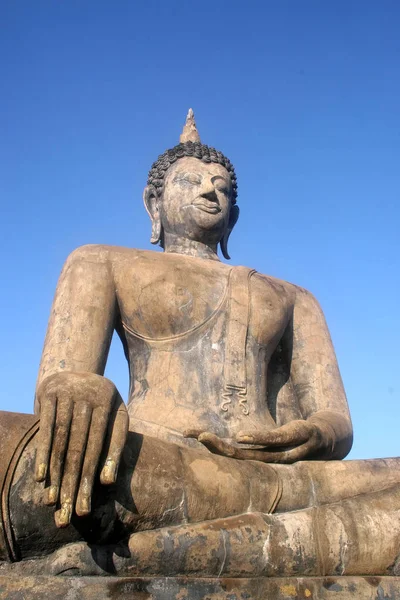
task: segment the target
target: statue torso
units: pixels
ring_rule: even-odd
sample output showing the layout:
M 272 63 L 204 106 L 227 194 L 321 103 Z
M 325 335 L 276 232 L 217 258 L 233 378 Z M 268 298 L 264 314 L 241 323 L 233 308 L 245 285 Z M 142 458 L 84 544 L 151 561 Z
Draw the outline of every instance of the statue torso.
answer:
M 223 437 L 232 437 L 240 430 L 262 430 L 276 426 L 267 406 L 267 376 L 269 359 L 275 350 L 291 316 L 293 304 L 292 294 L 285 284 L 242 267 L 231 267 L 223 263 L 173 254 L 132 250 L 120 250 L 112 261 L 120 313 L 119 331 L 124 342 L 129 360 L 131 378 L 129 408 L 132 430 L 178 441 L 185 430 L 194 429 L 213 432 Z

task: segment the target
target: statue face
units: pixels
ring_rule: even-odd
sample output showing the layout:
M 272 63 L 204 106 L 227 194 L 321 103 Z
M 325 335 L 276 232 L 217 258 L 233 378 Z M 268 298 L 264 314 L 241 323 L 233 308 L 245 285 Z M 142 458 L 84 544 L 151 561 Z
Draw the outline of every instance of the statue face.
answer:
M 228 226 L 231 206 L 232 188 L 231 180 L 228 172 L 222 165 L 211 163 L 206 163 L 194 157 L 186 157 L 176 161 L 167 171 L 164 183 L 164 192 L 159 207 L 161 222 L 165 232 L 174 234 L 191 239 L 208 243 L 218 243 L 221 239 Z

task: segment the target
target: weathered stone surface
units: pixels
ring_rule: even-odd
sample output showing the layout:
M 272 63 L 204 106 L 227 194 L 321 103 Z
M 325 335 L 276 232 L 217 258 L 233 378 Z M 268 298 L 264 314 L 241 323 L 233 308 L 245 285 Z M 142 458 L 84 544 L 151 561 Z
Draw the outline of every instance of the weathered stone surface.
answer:
M 237 600 L 397 600 L 400 596 L 400 577 L 342 577 L 320 578 L 254 578 L 250 579 L 204 578 L 195 579 L 166 577 L 162 578 L 129 578 L 25 577 L 15 580 L 0 576 L 0 600 L 36 600 L 40 598 L 52 598 L 52 600 Z
M 102 484 L 113 483 L 126 437 L 127 414 L 131 431 L 173 443 L 178 447 L 189 447 L 245 461 L 254 460 L 267 463 L 292 463 L 303 459 L 343 459 L 352 445 L 352 428 L 345 393 L 323 313 L 314 297 L 302 288 L 258 273 L 251 268 L 221 264 L 216 253 L 219 244 L 226 255 L 228 237 L 238 218 L 236 199 L 236 177 L 230 162 L 222 154 L 191 139 L 168 151 L 152 166 L 143 199 L 152 222 L 152 242 L 163 244 L 164 254 L 133 249 L 93 245 L 79 248 L 68 259 L 58 284 L 40 367 L 36 399 L 42 422 L 38 439 L 37 480 L 48 479 L 47 503 L 61 505 L 55 516 L 59 526 L 66 526 L 74 513 L 81 517 L 91 512 L 91 490 L 98 466 Z M 131 385 L 127 413 L 114 386 L 102 376 L 114 328 L 122 340 L 130 367 Z M 193 136 L 196 128 L 191 114 L 184 132 Z M 111 442 L 106 435 L 107 422 L 112 431 Z
M 164 253 L 98 245 L 84 246 L 71 253 L 59 280 L 43 352 L 36 395 L 37 417 L 0 412 L 0 557 L 3 575 L 28 587 L 25 566 L 36 576 L 75 574 L 74 585 L 120 587 L 121 581 L 97 580 L 96 576 L 134 577 L 149 576 L 169 577 L 188 576 L 187 587 L 207 585 L 216 598 L 225 580 L 237 588 L 232 594 L 248 594 L 245 587 L 280 586 L 273 577 L 381 575 L 397 577 L 400 569 L 400 459 L 340 462 L 352 445 L 352 426 L 336 357 L 321 308 L 309 291 L 242 266 L 231 267 L 218 261 L 218 246 L 227 259 L 228 238 L 238 218 L 236 174 L 229 160 L 213 148 L 201 144 L 193 116 L 190 112 L 180 144 L 159 157 L 151 168 L 143 199 L 152 223 L 151 242 L 162 245 Z M 129 365 L 131 383 L 127 407 L 112 382 L 103 376 L 113 331 L 120 336 Z M 186 593 L 177 580 L 150 580 L 143 586 L 176 586 L 176 594 Z M 245 579 L 215 579 L 207 584 L 198 577 L 240 577 Z M 301 580 L 291 580 L 285 593 L 302 586 Z M 63 586 L 64 582 L 45 578 L 42 585 Z M 332 583 L 326 593 L 341 593 Z M 351 581 L 344 593 L 351 593 Z

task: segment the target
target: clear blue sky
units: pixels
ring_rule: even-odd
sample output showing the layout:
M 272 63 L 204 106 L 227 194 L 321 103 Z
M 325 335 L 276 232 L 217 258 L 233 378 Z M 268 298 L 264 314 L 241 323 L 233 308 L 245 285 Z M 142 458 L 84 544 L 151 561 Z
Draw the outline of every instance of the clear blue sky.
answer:
M 320 0 L 194 1 L 6 0 L 0 6 L 0 165 L 1 223 L 0 368 L 2 409 L 31 412 L 36 375 L 53 293 L 63 261 L 75 247 L 89 242 L 149 248 L 150 225 L 140 199 L 149 167 L 159 154 L 176 143 L 188 108 L 193 106 L 202 140 L 228 154 L 237 169 L 241 215 L 230 246 L 232 261 L 307 287 L 318 297 L 327 317 L 348 396 L 355 429 L 353 458 L 400 455 L 399 317 L 400 123 L 400 3 L 396 0 Z M 127 371 L 120 347 L 113 343 L 108 374 L 127 396 Z

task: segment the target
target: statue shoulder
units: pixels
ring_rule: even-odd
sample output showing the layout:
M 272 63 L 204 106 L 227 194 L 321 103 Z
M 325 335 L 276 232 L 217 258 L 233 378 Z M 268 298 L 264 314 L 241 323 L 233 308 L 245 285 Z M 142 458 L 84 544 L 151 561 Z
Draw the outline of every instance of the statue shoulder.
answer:
M 287 286 L 291 289 L 293 300 L 294 312 L 296 320 L 301 319 L 311 322 L 315 321 L 319 322 L 323 322 L 325 319 L 323 311 L 319 302 L 312 292 L 298 285 L 285 282 Z
M 255 274 L 256 280 L 274 290 L 278 296 L 286 298 L 287 302 L 294 307 L 300 307 L 311 312 L 322 313 L 322 310 L 318 301 L 312 292 L 298 285 L 267 275 L 256 272 Z
M 272 290 L 280 297 L 284 297 L 291 303 L 295 303 L 296 293 L 296 286 L 288 282 L 274 277 L 269 275 L 262 274 L 256 271 L 254 275 L 256 281 L 268 288 Z
M 295 305 L 304 309 L 311 312 L 318 313 L 322 314 L 322 310 L 320 305 L 317 299 L 312 292 L 300 286 L 295 285 L 291 284 L 293 286 L 295 295 Z
M 111 267 L 123 261 L 135 258 L 141 255 L 144 251 L 132 248 L 98 244 L 88 244 L 79 247 L 70 253 L 66 261 L 65 266 L 73 265 L 80 262 L 89 263 L 93 263 L 93 265 L 108 265 Z

